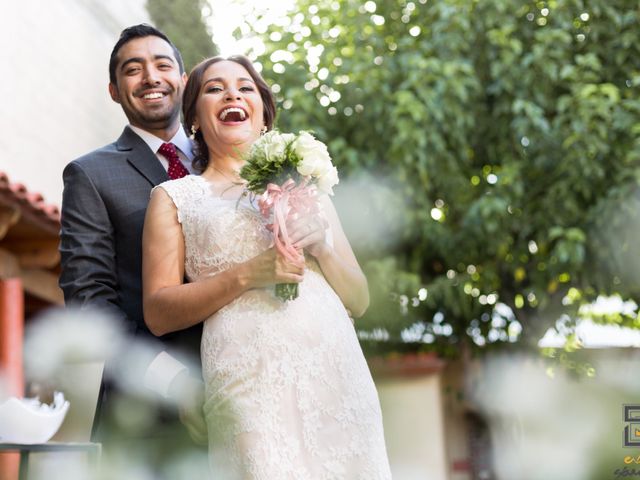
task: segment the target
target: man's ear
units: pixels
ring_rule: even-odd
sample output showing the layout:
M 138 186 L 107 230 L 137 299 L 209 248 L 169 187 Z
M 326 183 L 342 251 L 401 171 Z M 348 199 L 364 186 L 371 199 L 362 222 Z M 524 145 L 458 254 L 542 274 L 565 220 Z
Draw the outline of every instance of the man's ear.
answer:
M 113 101 L 119 104 L 120 104 L 119 92 L 118 91 L 117 86 L 110 82 L 108 86 L 109 92 L 110 95 Z
M 188 76 L 186 72 L 183 72 L 182 77 L 182 79 L 184 83 L 185 86 L 188 80 Z

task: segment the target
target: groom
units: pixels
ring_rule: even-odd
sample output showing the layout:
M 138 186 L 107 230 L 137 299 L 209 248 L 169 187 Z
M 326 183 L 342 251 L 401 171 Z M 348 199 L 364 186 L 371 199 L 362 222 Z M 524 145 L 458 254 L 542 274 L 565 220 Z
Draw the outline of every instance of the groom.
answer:
M 171 178 L 178 178 L 189 173 L 192 157 L 191 144 L 179 122 L 186 75 L 180 53 L 166 35 L 153 27 L 143 24 L 125 28 L 113 49 L 109 63 L 109 92 L 112 99 L 121 106 L 129 122 L 116 141 L 69 163 L 63 173 L 64 187 L 62 209 L 60 247 L 62 271 L 59 279 L 66 303 L 103 310 L 120 320 L 135 340 L 153 338 L 143 319 L 141 278 L 142 230 L 151 188 Z M 185 367 L 164 352 L 156 357 L 147 371 L 147 378 L 165 396 L 188 381 Z M 167 351 L 185 351 L 198 359 L 201 325 L 161 338 Z M 100 431 L 113 415 L 115 392 L 107 386 L 101 394 L 98 421 Z M 202 438 L 205 432 L 201 416 L 185 407 L 181 412 L 181 417 L 195 418 L 195 422 L 185 422 L 192 435 Z

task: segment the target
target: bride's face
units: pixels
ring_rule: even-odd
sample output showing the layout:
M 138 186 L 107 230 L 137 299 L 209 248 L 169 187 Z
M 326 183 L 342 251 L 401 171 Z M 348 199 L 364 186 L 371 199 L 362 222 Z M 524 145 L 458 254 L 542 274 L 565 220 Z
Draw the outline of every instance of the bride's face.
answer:
M 243 66 L 235 62 L 225 60 L 213 64 L 206 69 L 196 106 L 196 119 L 194 126 L 201 130 L 210 151 L 215 154 L 222 155 L 245 150 L 257 139 L 264 124 L 262 100 L 258 89 L 250 74 Z

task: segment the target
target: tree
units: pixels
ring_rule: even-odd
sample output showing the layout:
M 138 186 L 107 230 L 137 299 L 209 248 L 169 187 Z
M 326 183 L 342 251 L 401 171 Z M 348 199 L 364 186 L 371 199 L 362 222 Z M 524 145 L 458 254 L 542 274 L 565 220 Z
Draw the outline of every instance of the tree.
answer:
M 534 347 L 548 326 L 572 324 L 599 295 L 619 295 L 640 304 L 640 260 L 634 240 L 640 232 L 640 11 L 632 0 L 468 1 L 464 0 L 414 1 L 300 0 L 288 19 L 264 32 L 265 52 L 257 57 L 278 95 L 280 130 L 311 129 L 328 144 L 346 186 L 336 197 L 369 276 L 374 302 L 360 325 L 362 338 L 384 339 L 369 345 L 398 350 L 434 349 L 453 354 L 462 342 L 487 348 L 516 341 Z M 592 314 L 602 320 L 640 328 L 636 310 L 607 316 Z M 353 226 L 368 224 L 374 233 L 367 238 Z
M 180 51 L 187 71 L 204 59 L 217 54 L 217 50 L 206 24 L 206 19 L 210 12 L 204 0 L 148 0 L 147 9 L 155 25 L 167 35 Z

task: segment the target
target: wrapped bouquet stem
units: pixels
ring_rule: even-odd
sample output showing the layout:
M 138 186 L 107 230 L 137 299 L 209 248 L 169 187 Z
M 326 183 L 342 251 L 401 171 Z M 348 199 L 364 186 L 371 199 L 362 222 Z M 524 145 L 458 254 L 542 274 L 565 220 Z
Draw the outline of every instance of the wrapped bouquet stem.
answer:
M 261 213 L 269 222 L 267 226 L 273 233 L 275 247 L 279 253 L 292 263 L 302 262 L 302 255 L 292 244 L 287 227 L 288 220 L 301 216 L 317 213 L 319 209 L 318 193 L 333 194 L 332 187 L 338 183 L 338 173 L 330 158 L 326 145 L 315 139 L 310 133 L 303 131 L 295 134 L 272 131 L 259 138 L 253 145 L 239 176 L 247 181 L 248 190 L 259 196 L 259 205 Z M 276 284 L 276 295 L 284 301 L 295 299 L 298 295 L 298 284 Z

